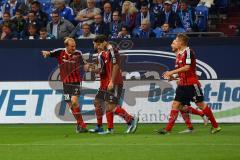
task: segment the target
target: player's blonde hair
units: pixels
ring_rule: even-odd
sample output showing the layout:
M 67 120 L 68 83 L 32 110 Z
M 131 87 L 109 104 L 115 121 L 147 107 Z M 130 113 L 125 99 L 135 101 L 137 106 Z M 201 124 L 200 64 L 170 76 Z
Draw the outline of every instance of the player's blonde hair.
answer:
M 70 41 L 75 42 L 75 40 L 74 39 L 70 37 L 66 37 L 64 41 L 65 48 L 67 45 L 68 47 L 68 45 Z
M 185 34 L 181 33 L 177 35 L 177 38 L 181 40 L 184 44 L 184 45 L 188 45 L 189 39 L 189 37 Z

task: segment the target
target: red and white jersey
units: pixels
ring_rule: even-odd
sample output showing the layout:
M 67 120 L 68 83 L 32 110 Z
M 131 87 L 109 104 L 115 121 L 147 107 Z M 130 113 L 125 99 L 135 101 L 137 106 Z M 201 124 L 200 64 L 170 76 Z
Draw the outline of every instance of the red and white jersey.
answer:
M 81 82 L 82 80 L 82 78 L 80 72 L 80 66 L 84 65 L 84 61 L 83 60 L 81 51 L 76 50 L 74 54 L 68 54 L 65 48 L 59 48 L 61 49 L 56 49 L 52 51 L 50 51 L 50 56 L 53 57 L 57 58 L 58 63 L 60 70 L 60 77 L 62 82 L 64 83 L 68 83 Z
M 177 69 L 185 66 L 186 65 L 190 65 L 190 69 L 188 71 L 184 72 L 182 72 L 178 73 L 179 80 L 178 85 L 183 86 L 196 84 L 200 86 L 200 83 L 196 74 L 196 59 L 194 51 L 188 47 L 182 51 L 178 52 L 177 56 L 176 57 L 176 61 L 175 68 Z
M 115 79 L 113 80 L 113 84 L 116 85 L 122 85 L 123 83 L 122 72 L 120 68 L 121 66 L 120 55 L 117 49 L 111 47 L 105 51 L 102 51 L 98 56 L 98 67 L 101 71 L 100 72 L 100 89 L 105 90 L 107 90 L 108 85 L 112 77 L 112 73 L 113 65 L 118 65 L 119 67 L 118 71 L 117 69 L 117 74 Z

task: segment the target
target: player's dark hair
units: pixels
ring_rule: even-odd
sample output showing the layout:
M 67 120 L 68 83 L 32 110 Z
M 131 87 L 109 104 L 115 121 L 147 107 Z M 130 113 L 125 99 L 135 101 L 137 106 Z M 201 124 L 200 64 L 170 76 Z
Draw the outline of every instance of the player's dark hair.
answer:
M 185 45 L 188 45 L 189 39 L 189 37 L 185 34 L 181 33 L 177 35 L 177 38 L 184 42 Z
M 97 43 L 103 43 L 104 41 L 108 41 L 107 37 L 104 35 L 97 35 L 94 39 L 93 41 Z

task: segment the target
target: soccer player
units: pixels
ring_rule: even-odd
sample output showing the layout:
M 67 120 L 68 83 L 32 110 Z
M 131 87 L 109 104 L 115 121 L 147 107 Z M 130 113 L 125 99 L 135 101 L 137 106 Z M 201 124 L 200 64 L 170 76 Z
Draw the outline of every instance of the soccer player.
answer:
M 180 133 L 192 133 L 194 128 L 193 127 L 192 123 L 191 122 L 189 114 L 193 114 L 201 116 L 203 119 L 205 127 L 206 126 L 208 122 L 208 120 L 205 116 L 203 112 L 194 108 L 190 106 L 186 105 L 185 106 L 181 105 L 179 108 L 180 110 L 180 114 L 181 112 L 182 117 L 184 120 L 187 127 L 187 129 L 183 131 L 179 132 Z M 176 46 L 176 41 L 174 40 L 171 45 L 172 50 L 176 55 L 176 57 L 178 53 L 177 44 Z M 169 80 L 168 78 L 168 81 L 177 80 L 179 80 L 177 76 L 178 75 L 173 75 L 175 76 L 171 76 Z
M 123 87 L 123 83 L 122 72 L 120 66 L 120 55 L 117 49 L 110 45 L 107 39 L 104 35 L 98 35 L 94 40 L 94 47 L 98 54 L 98 65 L 96 69 L 92 69 L 100 74 L 100 87 L 98 92 L 95 98 L 95 102 L 94 103 L 96 111 L 97 119 L 98 126 L 95 130 L 97 133 L 102 127 L 102 117 L 103 113 L 101 113 L 102 109 L 100 102 L 103 101 L 105 102 L 107 122 L 108 122 L 108 129 L 104 132 L 100 132 L 100 134 L 106 134 L 113 133 L 113 113 L 120 116 L 125 120 L 128 125 L 128 127 L 125 133 L 133 133 L 136 131 L 139 119 L 138 117 L 134 117 L 128 113 L 119 105 L 119 101 L 121 96 Z
M 50 51 L 42 51 L 42 55 L 46 58 L 49 57 L 53 57 L 57 59 L 60 70 L 60 76 L 61 80 L 63 83 L 64 99 L 66 102 L 77 122 L 76 131 L 78 133 L 82 133 L 87 132 L 86 125 L 83 120 L 78 101 L 78 97 L 80 94 L 80 88 L 82 80 L 82 78 L 80 74 L 80 69 L 82 65 L 85 70 L 89 69 L 88 68 L 88 65 L 84 63 L 81 52 L 77 50 L 76 49 L 76 44 L 74 39 L 70 38 L 66 38 L 64 41 L 65 48 L 61 48 Z
M 179 79 L 177 88 L 175 98 L 172 104 L 172 109 L 170 113 L 170 116 L 169 121 L 165 128 L 158 131 L 159 134 L 165 134 L 170 132 L 171 131 L 176 119 L 178 115 L 180 106 L 184 106 L 186 105 L 190 106 L 190 101 L 193 101 L 203 112 L 208 118 L 212 124 L 212 128 L 211 133 L 213 134 L 218 132 L 222 130 L 221 129 L 218 125 L 211 110 L 204 101 L 204 97 L 201 89 L 201 85 L 197 77 L 196 72 L 196 60 L 194 52 L 188 47 L 188 43 L 189 39 L 187 35 L 183 34 L 178 34 L 175 40 L 176 46 L 179 50 L 179 51 L 176 57 L 176 61 L 175 70 L 168 71 L 163 74 L 164 79 L 172 79 L 172 78 L 174 74 L 178 74 Z

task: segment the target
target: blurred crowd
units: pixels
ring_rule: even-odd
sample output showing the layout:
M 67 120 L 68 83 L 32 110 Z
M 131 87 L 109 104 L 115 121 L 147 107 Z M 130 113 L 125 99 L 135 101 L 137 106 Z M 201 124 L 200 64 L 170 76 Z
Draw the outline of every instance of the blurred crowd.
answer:
M 1 28 L 0 33 L 1 34 L 0 39 L 3 40 L 18 39 L 22 40 L 29 39 L 62 39 L 65 37 L 71 37 L 78 39 L 94 38 L 97 34 L 104 34 L 111 38 L 150 38 L 173 37 L 180 32 L 203 32 L 207 31 L 207 26 L 209 10 L 213 4 L 213 0 L 127 0 L 129 1 L 123 0 L 2 0 L 0 7 L 0 24 Z

